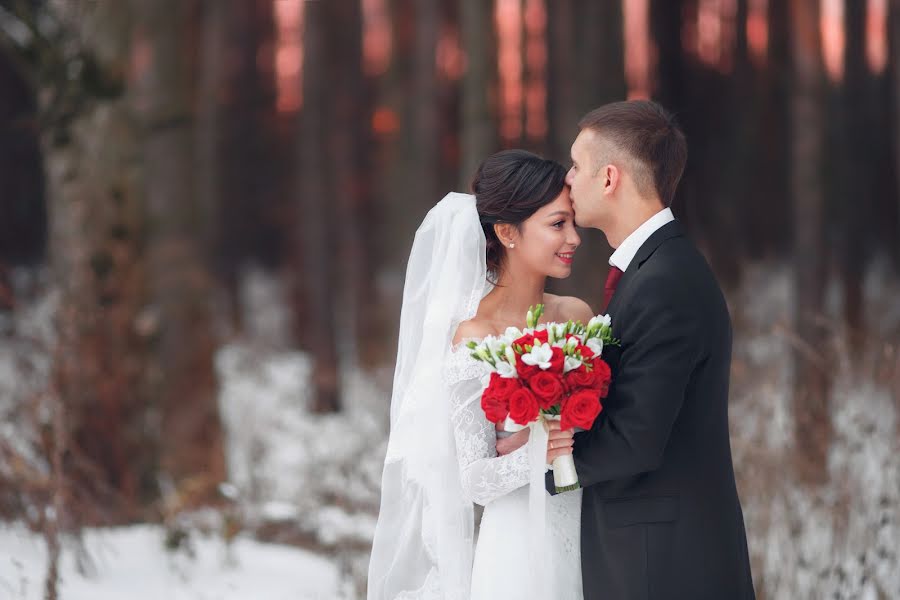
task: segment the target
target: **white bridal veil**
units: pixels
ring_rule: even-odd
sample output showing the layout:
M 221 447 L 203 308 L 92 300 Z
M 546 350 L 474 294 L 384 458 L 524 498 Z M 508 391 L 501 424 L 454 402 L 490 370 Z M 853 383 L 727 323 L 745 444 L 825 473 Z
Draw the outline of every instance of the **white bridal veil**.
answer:
M 450 420 L 450 394 L 441 374 L 458 323 L 473 317 L 484 294 L 491 288 L 486 281 L 485 239 L 472 195 L 451 192 L 432 208 L 417 231 L 407 268 L 400 322 L 399 343 L 391 403 L 391 432 L 383 471 L 381 504 L 369 568 L 368 600 L 430 599 L 463 600 L 469 597 L 473 552 L 473 506 L 463 495 L 459 479 L 454 438 Z

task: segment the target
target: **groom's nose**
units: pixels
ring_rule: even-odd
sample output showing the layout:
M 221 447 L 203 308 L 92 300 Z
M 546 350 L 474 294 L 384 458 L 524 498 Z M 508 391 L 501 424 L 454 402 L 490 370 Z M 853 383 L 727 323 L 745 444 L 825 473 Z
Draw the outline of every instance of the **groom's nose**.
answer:
M 570 186 L 571 188 L 573 177 L 573 169 L 571 168 L 567 171 L 565 179 L 566 184 Z

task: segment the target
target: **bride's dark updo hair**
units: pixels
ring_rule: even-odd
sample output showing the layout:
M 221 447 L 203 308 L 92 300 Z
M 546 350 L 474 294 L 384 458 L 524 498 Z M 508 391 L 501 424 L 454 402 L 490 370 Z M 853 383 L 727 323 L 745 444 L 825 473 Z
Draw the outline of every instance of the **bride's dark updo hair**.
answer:
M 497 223 L 506 223 L 518 226 L 538 210 L 558 197 L 565 185 L 566 169 L 558 163 L 523 150 L 512 149 L 499 152 L 489 157 L 480 164 L 474 176 L 471 187 L 486 240 L 486 258 L 488 273 L 496 280 L 499 276 L 502 260 L 506 249 L 496 235 L 493 225 Z

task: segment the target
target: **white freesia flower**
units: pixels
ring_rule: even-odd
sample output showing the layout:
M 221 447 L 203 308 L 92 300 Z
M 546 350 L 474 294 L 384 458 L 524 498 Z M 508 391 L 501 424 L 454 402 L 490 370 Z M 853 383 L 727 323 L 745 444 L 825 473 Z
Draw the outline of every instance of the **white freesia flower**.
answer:
M 604 347 L 602 339 L 598 338 L 590 338 L 585 344 L 594 354 L 596 356 L 600 356 Z
M 537 365 L 540 369 L 545 370 L 550 368 L 553 354 L 552 347 L 547 342 L 539 345 L 535 345 L 530 352 L 523 354 L 521 358 L 524 363 L 528 365 Z
M 601 331 L 602 329 L 610 327 L 611 323 L 611 317 L 608 315 L 598 315 L 591 318 L 588 324 L 587 329 L 590 334 L 594 335 Z
M 496 360 L 500 360 L 504 353 L 504 348 L 505 344 L 503 340 L 492 336 L 485 339 L 485 344 L 489 350 L 491 354 Z
M 582 361 L 576 357 L 566 356 L 564 363 L 564 373 L 567 373 L 578 368 L 582 366 Z
M 514 366 L 516 362 L 516 357 L 515 352 L 511 346 L 507 346 L 505 352 L 506 360 L 509 364 Z
M 576 337 L 570 337 L 565 343 L 565 348 L 570 351 L 574 351 L 579 344 L 579 339 Z
M 556 323 L 548 326 L 548 332 L 549 336 L 552 341 L 563 340 L 565 339 L 565 336 L 567 327 L 567 323 Z
M 523 331 L 516 327 L 508 327 L 505 331 L 503 335 L 505 338 L 512 341 L 519 338 L 523 335 Z
M 516 378 L 517 376 L 516 370 L 514 366 L 509 363 L 505 361 L 499 360 L 496 365 L 496 370 L 498 374 L 502 377 L 507 378 Z

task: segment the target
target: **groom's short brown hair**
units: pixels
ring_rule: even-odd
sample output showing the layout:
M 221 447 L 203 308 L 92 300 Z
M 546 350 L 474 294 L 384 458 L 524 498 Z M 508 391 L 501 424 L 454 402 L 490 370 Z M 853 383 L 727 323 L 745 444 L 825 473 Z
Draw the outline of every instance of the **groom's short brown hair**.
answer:
M 592 111 L 579 120 L 579 128 L 592 130 L 604 141 L 608 151 L 613 154 L 623 154 L 632 166 L 632 175 L 640 193 L 645 196 L 652 185 L 665 207 L 671 206 L 676 189 L 684 170 L 687 157 L 687 146 L 685 136 L 670 113 L 657 103 L 645 99 L 610 103 Z M 595 168 L 599 169 L 602 165 L 613 161 L 614 156 L 609 156 L 606 151 L 600 151 Z

